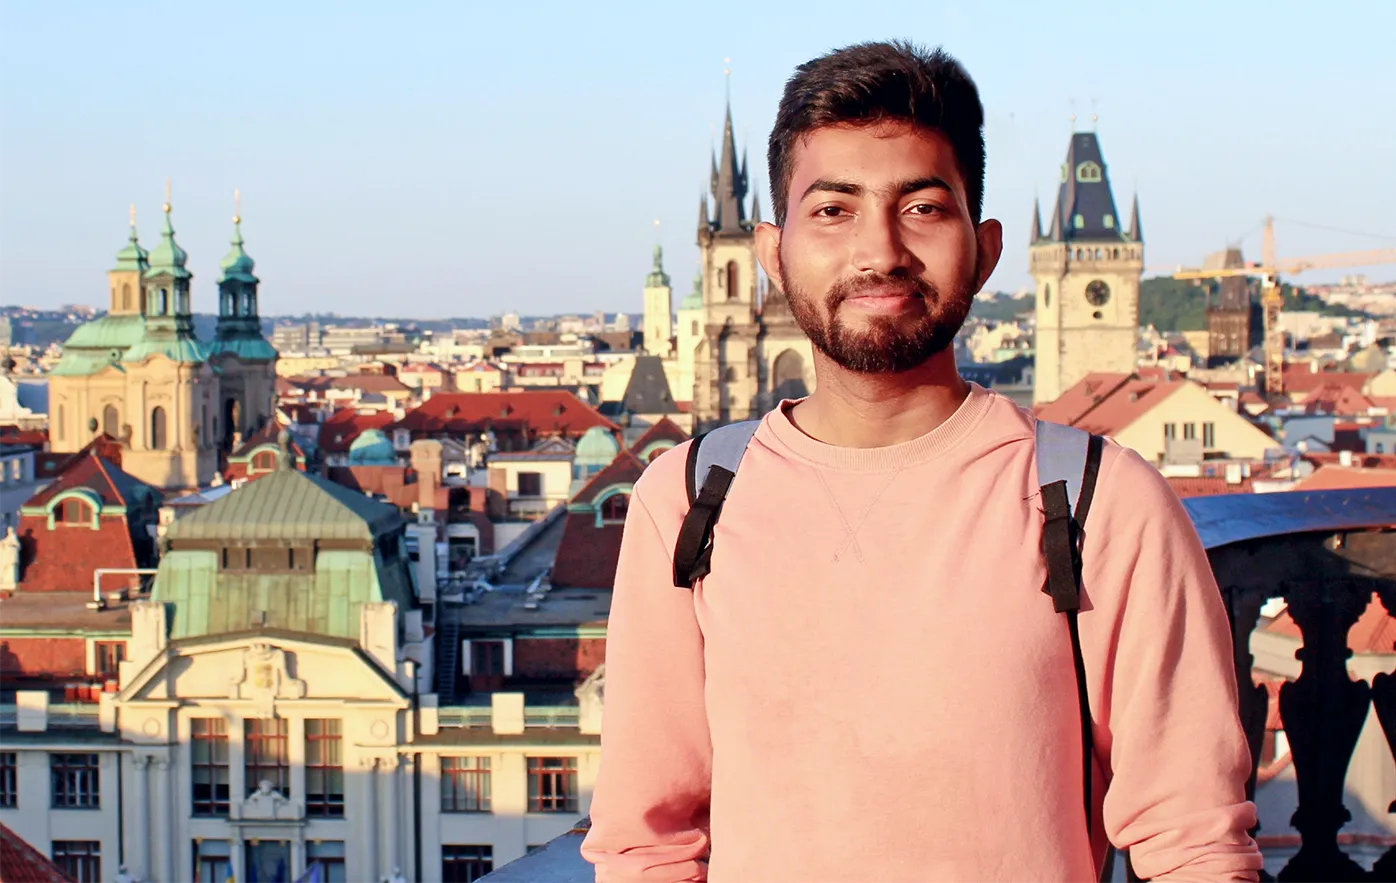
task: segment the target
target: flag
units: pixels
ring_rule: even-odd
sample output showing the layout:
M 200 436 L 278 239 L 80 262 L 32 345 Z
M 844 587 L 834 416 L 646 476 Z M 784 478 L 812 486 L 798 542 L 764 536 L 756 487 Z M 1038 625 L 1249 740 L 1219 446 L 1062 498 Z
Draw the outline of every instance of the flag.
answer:
M 318 861 L 312 863 L 307 869 L 294 883 L 325 883 L 323 869 L 323 865 Z

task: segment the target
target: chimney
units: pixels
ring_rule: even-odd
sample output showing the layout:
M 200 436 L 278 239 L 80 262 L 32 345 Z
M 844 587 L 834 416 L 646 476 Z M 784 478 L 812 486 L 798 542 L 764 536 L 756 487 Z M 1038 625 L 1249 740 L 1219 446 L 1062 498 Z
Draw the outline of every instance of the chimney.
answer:
M 1348 450 L 1339 451 L 1339 464 L 1344 467 L 1350 467 L 1353 465 L 1352 452 Z

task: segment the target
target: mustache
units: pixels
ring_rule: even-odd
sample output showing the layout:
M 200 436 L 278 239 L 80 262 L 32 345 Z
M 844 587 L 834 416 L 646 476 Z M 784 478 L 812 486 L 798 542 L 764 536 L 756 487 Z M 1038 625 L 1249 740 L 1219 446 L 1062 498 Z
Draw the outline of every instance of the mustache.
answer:
M 831 310 L 845 299 L 862 296 L 874 292 L 880 295 L 893 296 L 919 296 L 928 302 L 936 302 L 939 298 L 939 291 L 935 285 L 920 277 L 906 276 L 896 276 L 880 273 L 865 273 L 854 277 L 841 279 L 830 288 L 827 297 L 827 305 Z

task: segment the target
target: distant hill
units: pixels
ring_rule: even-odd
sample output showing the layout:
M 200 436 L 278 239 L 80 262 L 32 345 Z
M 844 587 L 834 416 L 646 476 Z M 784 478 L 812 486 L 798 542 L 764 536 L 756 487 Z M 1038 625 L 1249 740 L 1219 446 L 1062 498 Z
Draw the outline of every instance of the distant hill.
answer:
M 1199 331 L 1207 329 L 1206 314 L 1207 297 L 1205 290 L 1196 283 L 1159 276 L 1141 280 L 1139 322 L 1141 326 L 1151 325 L 1161 332 Z M 1282 282 L 1283 310 L 1315 312 L 1325 315 L 1365 317 L 1369 314 L 1339 305 L 1331 305 L 1299 288 Z
M 1026 295 L 1016 297 L 1000 294 L 996 295 L 980 294 L 972 303 L 970 314 L 971 318 L 992 322 L 1010 322 L 1022 315 L 1033 313 L 1035 307 L 1033 295 Z

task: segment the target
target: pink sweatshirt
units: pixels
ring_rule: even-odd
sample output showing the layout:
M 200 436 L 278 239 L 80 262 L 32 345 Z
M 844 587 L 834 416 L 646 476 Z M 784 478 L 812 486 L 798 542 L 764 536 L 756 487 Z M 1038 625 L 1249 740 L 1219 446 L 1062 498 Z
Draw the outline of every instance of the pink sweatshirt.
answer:
M 1243 793 L 1250 757 L 1238 720 L 1228 621 L 1203 549 L 1178 499 L 1158 472 L 1131 451 L 1107 443 L 1085 537 L 1081 634 L 1094 721 L 1096 842 L 1085 835 L 1076 683 L 1066 622 L 1045 593 L 1031 413 L 974 385 L 952 418 L 915 441 L 875 449 L 837 448 L 804 436 L 780 408 L 766 416 L 749 449 L 718 523 L 711 573 L 691 591 L 673 586 L 671 557 L 685 511 L 685 444 L 648 467 L 631 497 L 609 623 L 602 760 L 583 851 L 601 881 L 879 881 L 1088 880 L 1097 877 L 1106 837 L 1130 852 L 1137 874 L 1152 880 L 1255 880 L 1262 858 L 1247 831 L 1257 820 Z

